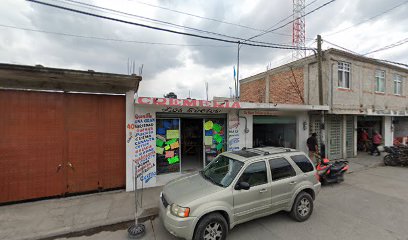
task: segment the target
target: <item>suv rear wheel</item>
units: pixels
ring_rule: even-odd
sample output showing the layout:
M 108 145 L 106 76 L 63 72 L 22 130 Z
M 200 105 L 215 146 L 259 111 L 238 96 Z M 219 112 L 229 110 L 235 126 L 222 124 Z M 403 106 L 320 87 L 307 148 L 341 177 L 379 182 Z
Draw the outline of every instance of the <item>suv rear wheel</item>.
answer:
M 311 215 L 313 211 L 313 200 L 309 193 L 304 192 L 300 192 L 297 196 L 295 200 L 291 210 L 290 215 L 293 219 L 299 222 L 302 222 L 307 220 Z
M 217 213 L 211 213 L 200 220 L 196 228 L 194 235 L 194 240 L 225 240 L 228 233 L 228 228 L 227 223 L 225 219 L 221 214 Z

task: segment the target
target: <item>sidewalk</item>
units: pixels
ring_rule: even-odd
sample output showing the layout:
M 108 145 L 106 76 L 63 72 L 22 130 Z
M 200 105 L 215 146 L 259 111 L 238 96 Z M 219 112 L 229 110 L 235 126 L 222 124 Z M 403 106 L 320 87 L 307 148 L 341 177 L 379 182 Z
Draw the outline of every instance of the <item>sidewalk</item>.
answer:
M 107 192 L 56 199 L 2 206 L 0 208 L 0 239 L 16 240 L 31 239 L 40 239 L 89 229 L 133 220 L 135 215 L 135 201 L 133 192 L 126 192 L 122 190 L 117 191 Z M 139 218 L 143 218 L 149 216 L 158 214 L 159 195 L 162 187 L 144 189 L 143 198 L 143 211 L 139 214 Z
M 383 158 L 385 155 L 385 153 L 381 153 L 381 156 L 372 156 L 367 153 L 361 152 L 354 158 L 349 158 L 345 160 L 349 161 L 350 169 L 348 173 L 358 172 L 366 169 L 383 165 Z

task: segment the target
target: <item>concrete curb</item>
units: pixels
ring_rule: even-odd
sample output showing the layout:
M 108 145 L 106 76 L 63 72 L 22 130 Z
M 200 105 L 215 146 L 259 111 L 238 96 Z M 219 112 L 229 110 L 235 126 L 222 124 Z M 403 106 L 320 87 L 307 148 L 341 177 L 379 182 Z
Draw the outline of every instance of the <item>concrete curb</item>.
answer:
M 89 224 L 86 226 L 60 231 L 60 230 L 53 232 L 44 233 L 34 237 L 24 238 L 20 240 L 24 240 L 29 239 L 34 240 L 52 240 L 57 238 L 72 237 L 84 235 L 93 234 L 104 231 L 104 229 L 108 227 L 112 228 L 121 229 L 125 229 L 129 226 L 134 222 L 134 218 L 116 218 L 106 222 L 102 224 Z M 155 207 L 144 209 L 138 218 L 138 222 L 143 222 L 154 219 L 158 216 L 159 212 L 159 208 Z

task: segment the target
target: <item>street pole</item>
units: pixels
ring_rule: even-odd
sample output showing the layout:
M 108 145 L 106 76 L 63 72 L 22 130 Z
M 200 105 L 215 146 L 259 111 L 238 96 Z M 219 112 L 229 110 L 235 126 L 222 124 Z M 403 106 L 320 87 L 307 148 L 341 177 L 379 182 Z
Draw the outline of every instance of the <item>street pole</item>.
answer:
M 240 56 L 240 49 L 241 45 L 239 40 L 238 42 L 237 61 L 237 73 L 235 89 L 235 97 L 237 101 L 239 98 L 239 72 Z
M 319 105 L 323 105 L 323 86 L 322 67 L 322 48 L 321 43 L 322 45 L 322 39 L 320 35 L 317 35 L 317 53 L 318 73 L 318 83 L 319 101 Z M 320 150 L 323 156 L 321 157 L 325 158 L 327 156 L 326 152 L 325 141 L 325 117 L 323 109 L 321 112 L 320 137 Z

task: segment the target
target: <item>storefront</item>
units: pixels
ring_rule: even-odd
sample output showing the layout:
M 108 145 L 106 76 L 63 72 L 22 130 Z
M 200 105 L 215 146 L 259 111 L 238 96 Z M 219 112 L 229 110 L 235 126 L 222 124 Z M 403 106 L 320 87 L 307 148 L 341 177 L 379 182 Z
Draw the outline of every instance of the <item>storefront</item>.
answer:
M 138 183 L 138 188 L 145 187 L 150 187 L 162 185 L 177 177 L 202 169 L 219 154 L 225 151 L 232 151 L 247 148 L 256 147 L 255 142 L 268 138 L 264 135 L 260 135 L 262 131 L 281 140 L 280 145 L 268 145 L 295 148 L 304 151 L 305 142 L 308 136 L 307 126 L 308 122 L 308 110 L 317 108 L 314 106 L 302 106 L 295 112 L 290 106 L 226 101 L 211 101 L 188 99 L 179 99 L 140 97 L 135 99 L 133 109 L 127 109 L 127 162 L 126 189 L 129 191 L 133 190 L 133 176 L 137 175 Z M 265 126 L 268 131 L 257 129 Z M 132 95 L 127 95 L 127 102 L 131 99 Z
M 253 147 L 269 146 L 291 148 L 296 148 L 296 127 L 297 121 L 296 116 L 272 116 L 255 115 L 253 118 Z

